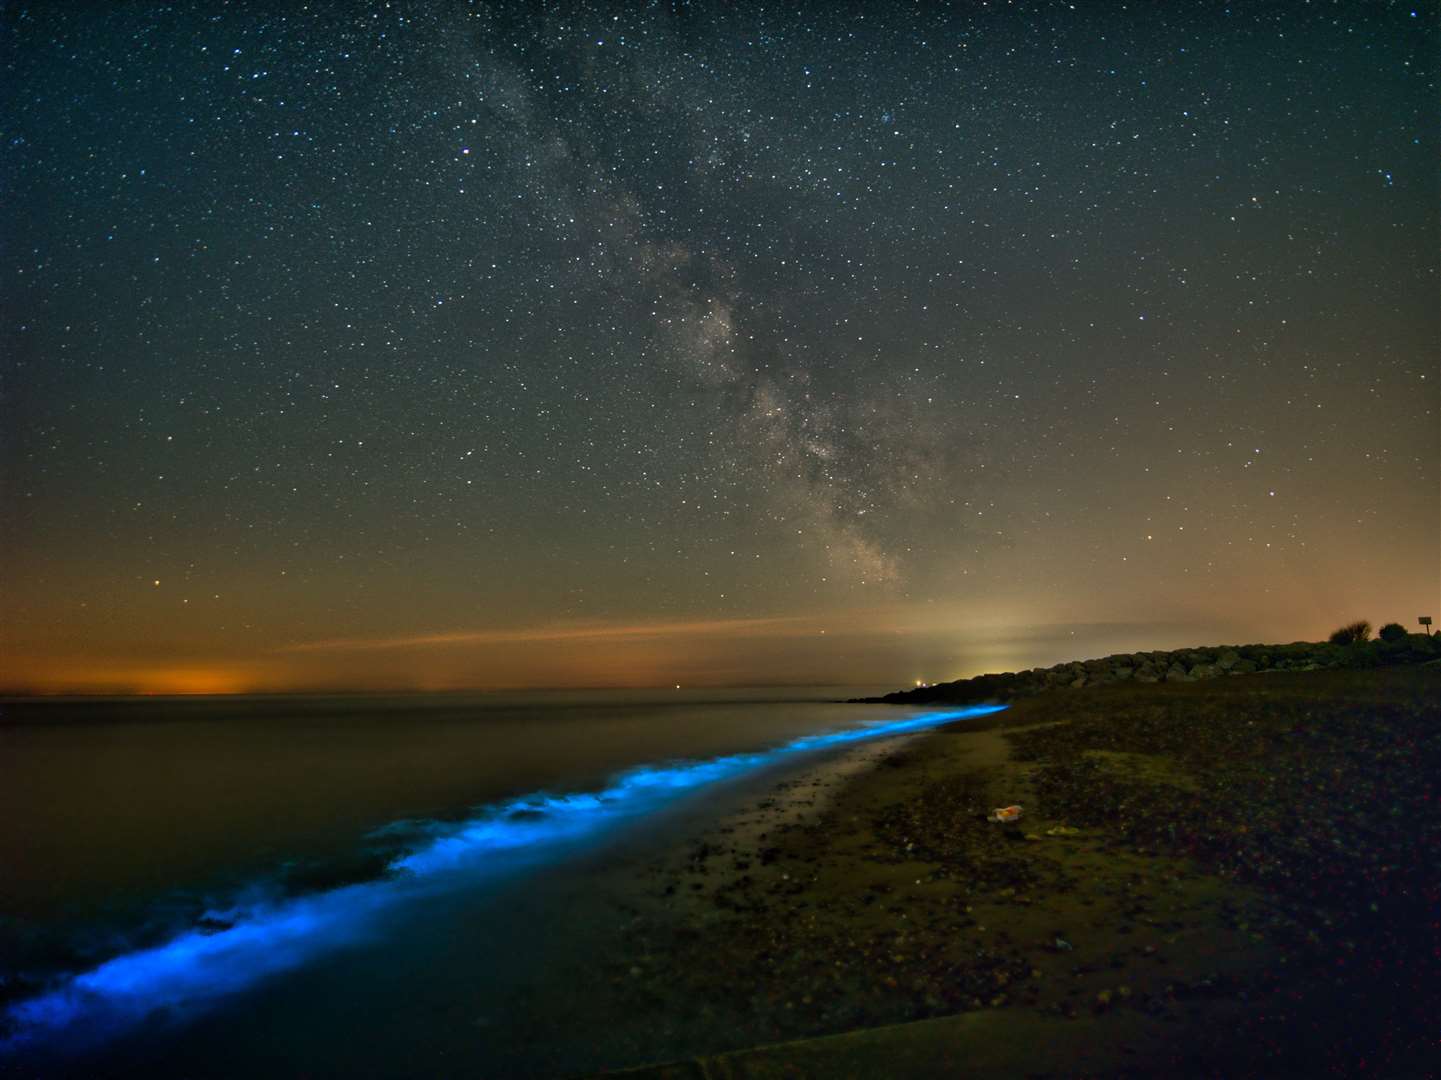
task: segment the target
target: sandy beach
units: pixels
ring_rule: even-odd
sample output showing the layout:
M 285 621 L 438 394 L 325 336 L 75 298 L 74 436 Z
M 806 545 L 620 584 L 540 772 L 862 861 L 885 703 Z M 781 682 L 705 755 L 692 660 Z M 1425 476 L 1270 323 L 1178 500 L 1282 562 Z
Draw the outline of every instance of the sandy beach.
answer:
M 666 1018 L 677 1017 L 702 1055 L 929 1020 L 932 1027 L 889 1028 L 891 1040 L 928 1048 L 893 1074 L 926 1075 L 943 1066 L 969 1063 L 976 1075 L 1255 1074 L 1421 1075 L 1436 1053 L 1438 871 L 1432 858 L 1441 834 L 1435 785 L 1441 758 L 1441 668 L 1255 675 L 1199 686 L 1107 687 L 1023 701 L 1004 713 L 856 751 L 801 773 L 716 825 L 696 832 L 634 875 L 624 946 L 605 963 L 617 1012 L 651 1016 L 663 1046 Z M 791 1071 L 733 1068 L 736 1075 L 832 1075 L 845 1073 L 843 1060 L 805 1066 L 805 1050 L 778 1051 Z M 993 807 L 1023 806 L 1015 826 L 986 820 Z M 964 1016 L 951 1033 L 934 1023 Z

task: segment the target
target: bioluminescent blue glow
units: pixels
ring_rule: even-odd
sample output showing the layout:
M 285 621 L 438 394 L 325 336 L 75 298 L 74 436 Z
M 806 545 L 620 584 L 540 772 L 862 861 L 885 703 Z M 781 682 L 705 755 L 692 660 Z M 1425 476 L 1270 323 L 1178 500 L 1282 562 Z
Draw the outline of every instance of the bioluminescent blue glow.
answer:
M 806 753 L 852 742 L 919 731 L 959 719 L 990 714 L 1007 706 L 990 704 L 804 737 L 769 750 L 639 767 L 623 773 L 600 792 L 557 795 L 538 793 L 485 808 L 463 823 L 410 825 L 421 837 L 415 849 L 391 861 L 385 878 L 275 902 L 253 902 L 210 913 L 226 929 L 186 931 L 158 946 L 121 954 L 86 972 L 68 976 L 50 991 L 7 1008 L 8 1031 L 0 1041 L 0 1052 L 104 1039 L 164 1008 L 180 1016 L 345 945 L 372 939 L 381 934 L 383 917 L 410 900 L 479 883 L 484 877 L 563 855 L 571 844 L 597 837 L 619 823 L 649 813 L 689 791 Z

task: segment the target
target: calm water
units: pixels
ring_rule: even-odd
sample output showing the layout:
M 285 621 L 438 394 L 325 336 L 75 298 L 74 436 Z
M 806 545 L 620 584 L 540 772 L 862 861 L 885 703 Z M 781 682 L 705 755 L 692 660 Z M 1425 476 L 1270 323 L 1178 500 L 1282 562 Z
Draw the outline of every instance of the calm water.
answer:
M 450 695 L 7 702 L 0 719 L 0 971 L 7 1032 L 0 1035 L 0 1068 L 206 1075 L 408 1075 L 422 1043 L 428 1068 L 540 1075 L 563 1064 L 590 1064 L 585 1054 L 533 1053 L 516 1018 L 537 1010 L 564 1012 L 572 990 L 546 981 L 605 935 L 604 915 L 585 907 L 586 876 L 630 859 L 666 816 L 722 807 L 747 781 L 897 724 L 930 724 L 935 713 L 833 703 L 855 688 L 776 692 Z

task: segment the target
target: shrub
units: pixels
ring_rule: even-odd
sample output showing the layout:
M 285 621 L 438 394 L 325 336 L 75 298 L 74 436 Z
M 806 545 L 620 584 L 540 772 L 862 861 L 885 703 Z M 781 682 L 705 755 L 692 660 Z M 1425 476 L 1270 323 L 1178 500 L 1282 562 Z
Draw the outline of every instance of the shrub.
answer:
M 1392 622 L 1384 625 L 1378 630 L 1378 636 L 1382 641 L 1390 643 L 1405 642 L 1409 636 L 1405 628 L 1400 624 Z
M 1329 638 L 1330 643 L 1340 645 L 1348 645 L 1366 642 L 1370 637 L 1371 627 L 1368 621 L 1361 620 L 1342 627 L 1332 633 Z

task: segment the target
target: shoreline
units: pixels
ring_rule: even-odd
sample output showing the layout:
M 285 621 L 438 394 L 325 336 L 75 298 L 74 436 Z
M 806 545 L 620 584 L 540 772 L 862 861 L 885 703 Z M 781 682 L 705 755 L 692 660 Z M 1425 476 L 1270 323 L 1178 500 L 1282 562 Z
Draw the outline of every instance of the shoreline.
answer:
M 1433 939 L 1416 904 L 1435 900 L 1435 872 L 1420 864 L 1421 840 L 1441 835 L 1426 779 L 1407 781 L 1439 752 L 1441 669 L 1429 667 L 1277 674 L 1267 680 L 1224 680 L 1200 685 L 1107 687 L 1027 699 L 1002 713 L 937 729 L 899 745 L 869 747 L 870 760 L 825 789 L 803 772 L 770 807 L 763 798 L 743 824 L 723 819 L 692 839 L 688 859 L 663 864 L 633 914 L 632 934 L 653 960 L 636 970 L 612 964 L 610 986 L 632 1008 L 704 1007 L 717 1034 L 695 1053 L 711 1055 L 782 1043 L 797 1062 L 830 1036 L 856 1054 L 871 1030 L 904 1044 L 906 1025 L 925 1020 L 932 1041 L 950 1017 L 958 1037 L 1005 1059 L 995 1073 L 1071 1074 L 1065 1060 L 1034 1047 L 1039 1023 L 1090 1072 L 1351 1069 L 1363 1058 L 1388 1075 L 1404 1075 L 1433 1051 L 1421 1020 L 1438 1001 Z M 1386 788 L 1402 812 L 1380 823 L 1355 801 Z M 986 822 L 990 809 L 1015 802 L 1027 808 L 1016 829 Z M 795 813 L 813 791 L 824 797 Z
M 1189 685 L 1107 686 L 1029 698 L 998 712 L 841 746 L 699 792 L 583 854 L 510 881 L 478 902 L 441 900 L 407 934 L 406 955 L 469 956 L 475 962 L 427 969 L 372 1035 L 378 1060 L 414 1062 L 420 1049 L 437 1065 L 472 1060 L 504 1076 L 571 1076 L 659 1061 L 710 1062 L 708 1075 L 933 1075 L 940 1063 L 971 1076 L 1347 1072 L 1362 1053 L 1386 1075 L 1402 1075 L 1418 1057 L 1419 1020 L 1441 1008 L 1441 944 L 1424 920 L 1441 905 L 1441 873 L 1422 856 L 1441 847 L 1441 664 L 1376 670 L 1292 673 Z M 214 1043 L 281 1014 L 340 984 L 334 971 L 376 972 L 367 958 L 338 956 L 319 970 L 253 998 L 241 1028 L 219 1012 L 179 1039 L 183 1060 L 201 1062 Z M 318 1061 L 343 1052 L 320 1035 L 295 1044 Z M 1025 807 L 1016 828 L 986 820 L 996 806 Z

